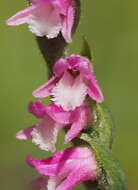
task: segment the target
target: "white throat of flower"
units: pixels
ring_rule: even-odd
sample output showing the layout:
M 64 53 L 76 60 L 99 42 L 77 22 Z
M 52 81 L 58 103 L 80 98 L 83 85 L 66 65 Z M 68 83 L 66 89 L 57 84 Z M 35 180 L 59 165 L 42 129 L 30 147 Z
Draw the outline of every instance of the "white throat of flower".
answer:
M 52 92 L 52 97 L 53 95 L 52 101 L 56 102 L 54 103 L 61 106 L 62 106 L 64 110 L 74 110 L 74 109 L 82 104 L 84 100 L 87 93 L 87 87 L 85 83 L 84 83 L 81 75 L 80 74 L 74 78 L 68 71 L 66 71 L 63 76 L 56 85 L 53 89 Z
M 48 119 L 47 122 L 45 121 L 42 122 L 37 124 L 35 128 L 33 130 L 31 134 L 32 136 L 32 142 L 39 146 L 42 150 L 48 151 L 55 152 L 56 148 L 55 150 L 55 144 L 56 142 L 59 129 L 56 127 L 56 123 L 52 123 L 48 122 Z
M 29 24 L 29 30 L 33 33 L 38 36 L 47 36 L 47 38 L 52 38 L 57 37 L 58 34 L 61 29 L 61 24 L 60 17 L 59 13 L 55 10 L 53 8 L 50 4 L 45 4 L 43 3 L 37 8 L 36 9 L 30 16 L 27 23 Z

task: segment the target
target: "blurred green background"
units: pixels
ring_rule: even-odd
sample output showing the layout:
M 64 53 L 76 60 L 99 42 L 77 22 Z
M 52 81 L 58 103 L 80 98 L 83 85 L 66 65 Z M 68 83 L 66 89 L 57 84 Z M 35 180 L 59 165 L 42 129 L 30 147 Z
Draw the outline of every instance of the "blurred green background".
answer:
M 116 137 L 114 143 L 114 153 L 120 161 L 128 176 L 129 190 L 138 190 L 138 143 L 137 139 L 138 133 L 138 113 L 137 104 L 138 90 L 137 86 L 138 80 L 137 76 L 138 64 L 138 10 L 137 12 L 138 2 L 135 0 L 95 0 L 86 0 L 82 2 L 82 15 L 80 24 L 77 32 L 74 37 L 74 42 L 68 49 L 68 53 L 79 53 L 82 43 L 81 38 L 84 33 L 87 37 L 93 50 L 94 65 L 98 80 L 104 92 L 106 103 L 112 112 L 116 125 Z M 33 35 L 28 31 L 27 26 L 13 27 L 9 27 L 4 24 L 5 20 L 13 14 L 22 9 L 28 4 L 22 0 L 13 0 L 11 1 L 2 1 L 0 11 L 0 58 L 1 62 L 0 73 L 0 84 L 1 88 L 0 99 L 0 148 L 1 152 L 0 161 L 0 188 L 4 190 L 23 190 L 28 189 L 27 184 L 36 175 L 35 171 L 28 167 L 25 160 L 27 154 L 40 157 L 46 157 L 48 154 L 40 150 L 29 141 L 19 141 L 15 139 L 15 133 L 19 130 L 36 122 L 35 118 L 27 113 L 27 105 L 28 101 L 33 100 L 31 92 L 48 79 L 44 61 L 38 49 Z M 58 142 L 60 148 L 62 137 Z M 78 187 L 77 190 L 84 188 Z

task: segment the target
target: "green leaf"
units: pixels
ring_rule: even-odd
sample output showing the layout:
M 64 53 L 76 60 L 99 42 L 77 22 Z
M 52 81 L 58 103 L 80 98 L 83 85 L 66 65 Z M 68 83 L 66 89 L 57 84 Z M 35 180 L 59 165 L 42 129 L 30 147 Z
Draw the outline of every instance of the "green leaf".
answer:
M 97 160 L 101 175 L 98 181 L 98 183 L 94 190 L 127 190 L 127 185 L 126 181 L 127 181 L 123 170 L 121 168 L 119 163 L 113 156 L 110 150 L 103 145 L 105 144 L 101 144 L 101 141 L 98 141 L 98 138 L 95 138 L 87 134 L 83 133 L 80 137 L 80 138 L 88 143 L 91 147 L 93 152 L 95 153 L 96 159 Z
M 107 108 L 104 104 L 99 104 L 95 102 L 92 102 L 93 117 L 93 121 L 91 126 L 90 126 L 88 130 L 84 131 L 85 132 L 81 134 L 80 139 L 84 141 L 89 144 L 92 150 L 95 154 L 96 159 L 98 163 L 100 174 L 101 174 L 99 178 L 97 183 L 94 187 L 93 190 L 127 190 L 127 187 L 126 180 L 124 172 L 121 168 L 119 163 L 114 157 L 112 154 L 110 149 L 113 141 L 114 131 L 114 125 L 112 119 L 111 114 Z
M 114 125 L 112 117 L 110 112 L 107 107 L 103 104 L 100 104 L 93 101 L 92 104 L 92 111 L 93 109 L 92 117 L 93 119 L 92 124 L 88 129 L 86 132 L 87 133 L 91 136 L 91 138 L 97 139 L 98 141 L 106 147 L 111 148 L 113 142 L 114 134 Z
M 83 39 L 83 44 L 82 49 L 80 54 L 83 56 L 87 57 L 88 59 L 92 60 L 91 49 L 89 44 L 85 36 L 81 39 Z

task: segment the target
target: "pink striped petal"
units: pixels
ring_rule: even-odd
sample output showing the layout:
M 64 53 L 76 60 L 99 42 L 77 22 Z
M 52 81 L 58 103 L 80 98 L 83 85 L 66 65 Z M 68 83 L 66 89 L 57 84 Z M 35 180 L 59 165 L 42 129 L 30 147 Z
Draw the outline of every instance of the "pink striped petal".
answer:
M 46 114 L 46 107 L 48 106 L 43 105 L 41 100 L 37 100 L 36 102 L 30 102 L 28 105 L 28 111 L 35 116 L 39 118 L 44 118 L 44 117 Z
M 20 25 L 28 22 L 28 21 L 30 17 L 36 9 L 38 7 L 34 5 L 31 6 L 19 12 L 7 20 L 6 23 L 8 25 Z
M 77 55 L 72 55 L 68 57 L 67 60 L 70 70 L 71 68 L 74 72 L 75 70 L 78 71 L 84 76 L 90 75 L 93 70 L 92 65 L 92 64 L 89 59 L 88 59 L 85 57 L 84 57 Z
M 86 147 L 73 147 L 66 149 L 59 152 L 49 158 L 45 159 L 35 159 L 30 156 L 27 159 L 28 164 L 32 167 L 36 169 L 40 174 L 45 175 L 54 176 L 59 175 L 65 172 L 69 169 L 69 171 L 71 167 L 72 169 L 75 165 L 73 161 L 74 160 L 76 164 L 77 159 L 78 160 L 84 160 L 90 157 L 91 157 L 91 152 L 87 150 L 89 149 Z M 70 166 L 70 163 L 73 163 L 73 165 L 71 164 Z M 65 169 L 65 167 L 69 167 Z M 79 164 L 82 162 L 78 163 Z
M 68 143 L 69 142 L 80 134 L 81 131 L 87 127 L 88 123 L 89 122 L 91 117 L 90 110 L 89 106 L 85 107 L 83 107 L 83 106 L 75 110 L 72 114 L 73 119 L 71 127 L 68 131 L 65 136 L 65 143 Z
M 71 43 L 72 41 L 72 36 L 71 38 L 73 23 L 74 25 L 74 9 L 72 5 L 71 5 L 68 7 L 67 14 L 66 16 L 63 16 L 62 23 L 62 31 L 61 29 L 62 34 L 65 39 L 67 43 Z
M 53 67 L 53 72 L 57 77 L 61 77 L 63 74 L 68 68 L 68 63 L 65 59 L 61 58 L 58 60 L 57 60 Z
M 71 113 L 70 111 L 66 111 L 61 107 L 58 106 L 54 104 L 49 104 L 51 105 L 46 106 L 46 111 L 49 116 L 54 120 L 57 122 L 61 123 L 62 124 L 69 124 L 70 122 Z
M 83 180 L 83 182 L 91 179 L 92 180 L 90 172 L 88 172 L 88 167 L 86 170 L 85 166 L 78 168 L 73 170 L 62 183 L 58 186 L 57 187 L 55 190 L 72 190 L 73 187 L 78 184 L 82 182 Z
M 88 82 L 87 86 L 88 84 L 88 90 L 87 91 L 89 96 L 96 101 L 100 103 L 104 101 L 104 98 L 101 90 L 95 78 L 94 74 L 90 75 L 89 74 L 88 80 L 89 78 Z
M 41 149 L 46 151 L 55 152 L 56 149 L 55 146 L 57 139 L 58 132 L 59 130 L 58 126 L 59 124 L 54 122 L 51 118 L 49 118 L 46 116 L 45 115 L 46 118 L 34 128 L 31 134 L 32 136 L 32 142 L 39 146 L 40 148 Z
M 89 149 L 88 147 L 71 147 L 73 148 L 69 148 L 57 153 L 51 157 L 47 159 L 39 160 L 41 159 L 35 159 L 30 156 L 28 157 L 27 161 L 29 165 L 37 170 L 40 174 L 44 175 L 49 176 L 49 179 L 45 182 L 47 182 L 47 188 L 51 190 L 70 190 L 77 184 L 84 181 L 88 180 L 92 180 L 97 178 L 99 172 L 97 167 L 97 163 L 93 154 Z
M 47 36 L 47 38 L 56 38 L 59 33 L 61 29 L 61 21 L 59 13 L 56 9 L 54 9 L 51 3 L 47 3 L 47 1 L 45 1 L 41 0 L 41 2 L 37 4 L 37 8 L 33 14 L 31 16 L 27 23 L 29 24 L 29 28 L 31 32 L 35 34 L 37 36 Z
M 22 140 L 32 139 L 32 135 L 31 134 L 32 132 L 35 127 L 35 125 L 30 127 L 29 127 L 19 131 L 19 132 L 16 133 L 16 138 Z
M 45 115 L 44 120 L 43 118 L 42 122 L 38 123 L 35 125 L 22 130 L 18 132 L 17 131 L 16 138 L 22 140 L 32 139 L 32 142 L 38 146 L 43 150 L 53 152 L 55 152 L 56 149 L 55 146 L 57 140 L 57 136 L 60 129 L 63 128 L 64 125 L 56 122 L 53 120 L 47 115 Z
M 34 97 L 39 98 L 43 98 L 48 96 L 51 95 L 51 92 L 53 88 L 56 84 L 57 80 L 58 80 L 57 77 L 53 76 L 55 77 L 53 77 L 46 83 L 40 87 L 32 93 Z

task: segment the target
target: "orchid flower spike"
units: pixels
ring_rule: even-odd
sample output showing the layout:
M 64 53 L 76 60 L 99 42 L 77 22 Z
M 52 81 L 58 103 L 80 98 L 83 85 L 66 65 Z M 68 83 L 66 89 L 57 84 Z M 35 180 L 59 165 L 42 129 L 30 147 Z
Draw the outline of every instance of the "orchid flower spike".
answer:
M 27 159 L 28 164 L 32 167 L 36 169 L 36 171 L 42 175 L 42 177 L 40 177 L 33 182 L 33 185 L 34 189 L 39 190 L 41 189 L 46 190 L 72 190 L 73 187 L 78 184 L 85 181 L 91 180 L 95 180 L 97 179 L 99 175 L 99 171 L 95 157 L 88 147 L 83 147 L 77 146 L 79 147 L 73 147 L 63 150 L 62 151 L 57 153 L 53 156 L 49 158 L 40 160 L 41 159 L 35 159 L 30 156 Z
M 60 107 L 53 104 L 46 106 L 41 103 L 41 101 L 37 101 L 34 103 L 30 103 L 29 106 L 29 112 L 36 116 L 37 117 L 42 119 L 42 121 L 30 127 L 24 129 L 16 133 L 16 138 L 19 139 L 23 140 L 32 139 L 32 142 L 39 146 L 42 150 L 50 151 L 54 153 L 56 149 L 55 146 L 57 140 L 57 136 L 60 129 L 67 126 L 71 128 L 68 131 L 65 136 L 65 143 L 67 143 L 79 135 L 81 131 L 87 127 L 89 122 L 91 118 L 89 102 L 85 102 L 82 106 L 73 111 L 65 111 Z
M 94 100 L 98 102 L 102 102 L 104 98 L 100 89 L 99 85 L 98 85 L 94 75 L 92 65 L 90 61 L 86 58 L 78 55 L 72 55 L 66 59 L 59 59 L 55 64 L 53 69 L 54 75 L 49 81 L 33 92 L 33 96 L 37 98 L 43 98 L 51 95 L 52 97 L 53 102 L 57 105 L 61 106 L 64 110 L 73 110 L 77 107 L 81 105 L 84 101 L 87 94 Z
M 12 25 L 14 26 L 23 24 L 27 23 L 29 27 L 29 30 L 37 36 L 45 36 L 50 39 L 53 38 L 57 37 L 60 32 L 61 32 L 63 36 L 67 43 L 69 43 L 72 41 L 71 36 L 72 29 L 74 22 L 74 5 L 73 0 L 30 0 L 31 4 L 31 6 L 19 12 L 7 20 L 6 22 L 8 25 Z

